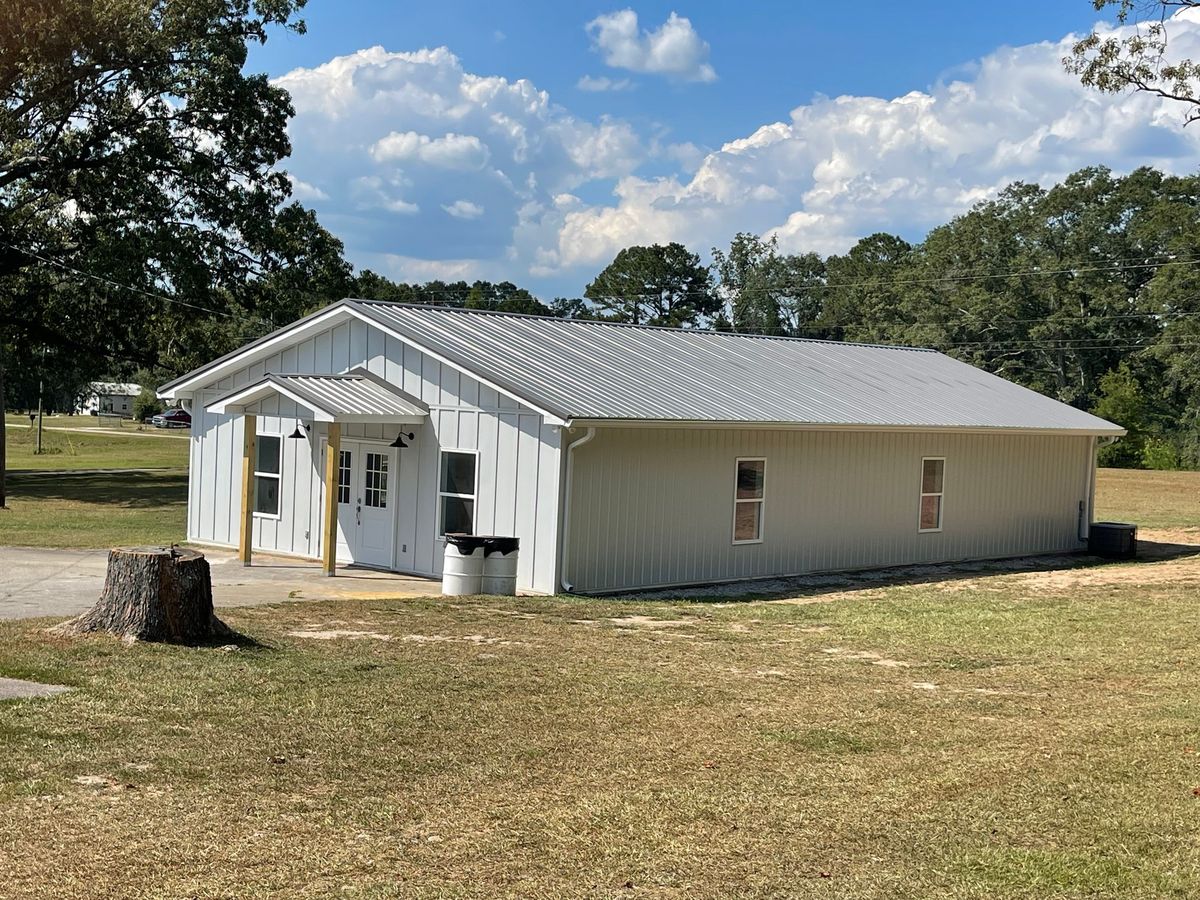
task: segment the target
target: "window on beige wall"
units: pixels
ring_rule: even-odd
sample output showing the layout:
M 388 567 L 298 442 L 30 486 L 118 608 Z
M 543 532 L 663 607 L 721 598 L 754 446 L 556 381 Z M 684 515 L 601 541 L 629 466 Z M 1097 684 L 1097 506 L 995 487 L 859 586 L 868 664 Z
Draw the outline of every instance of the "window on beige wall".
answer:
M 922 460 L 920 505 L 919 510 L 919 532 L 937 532 L 942 530 L 943 512 L 945 459 L 940 457 L 927 457 Z
M 763 521 L 763 511 L 765 499 L 765 458 L 738 458 L 736 464 L 733 529 L 733 544 L 756 543 L 762 541 Z

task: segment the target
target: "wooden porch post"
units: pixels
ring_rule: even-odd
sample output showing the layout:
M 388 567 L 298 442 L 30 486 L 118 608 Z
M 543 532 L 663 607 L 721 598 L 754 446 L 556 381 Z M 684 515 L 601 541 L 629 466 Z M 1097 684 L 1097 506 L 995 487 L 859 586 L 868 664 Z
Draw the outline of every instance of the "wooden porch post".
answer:
M 244 566 L 251 566 L 253 530 L 254 485 L 254 471 L 256 451 L 256 416 L 247 414 L 243 418 L 243 443 L 241 509 L 238 557 Z
M 323 526 L 322 562 L 324 574 L 328 576 L 335 576 L 336 570 L 337 527 L 338 519 L 338 483 L 340 452 L 340 423 L 330 423 L 328 426 L 325 468 L 325 514 Z

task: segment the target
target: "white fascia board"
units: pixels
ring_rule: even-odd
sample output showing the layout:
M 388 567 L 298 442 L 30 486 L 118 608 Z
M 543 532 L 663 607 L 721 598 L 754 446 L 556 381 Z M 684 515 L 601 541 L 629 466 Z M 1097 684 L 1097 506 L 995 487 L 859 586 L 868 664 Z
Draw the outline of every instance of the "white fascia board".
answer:
M 373 424 L 396 425 L 421 425 L 428 421 L 428 417 L 424 415 L 391 415 L 369 414 L 342 414 L 336 416 L 336 422 L 344 424 Z
M 1013 434 L 1059 436 L 1096 436 L 1117 438 L 1126 434 L 1126 429 L 1106 429 L 1036 428 L 965 426 L 848 424 L 826 423 L 753 422 L 693 420 L 575 418 L 566 423 L 571 426 L 590 427 L 714 429 L 858 432 L 894 433 L 898 432 L 988 434 Z
M 560 426 L 568 424 L 568 420 L 546 410 L 517 393 L 497 385 L 475 371 L 454 362 L 424 346 L 420 342 L 405 335 L 352 307 L 348 307 L 347 312 L 352 316 L 447 366 L 475 380 L 489 388 L 531 409 L 543 417 L 546 424 Z
M 310 318 L 285 327 L 257 342 L 253 342 L 241 350 L 198 369 L 175 382 L 170 382 L 156 393 L 159 399 L 172 400 L 181 395 L 190 395 L 196 390 L 250 365 L 258 359 L 264 358 L 293 343 L 297 343 L 336 324 L 336 320 L 349 318 L 349 309 L 344 303 L 340 302 Z

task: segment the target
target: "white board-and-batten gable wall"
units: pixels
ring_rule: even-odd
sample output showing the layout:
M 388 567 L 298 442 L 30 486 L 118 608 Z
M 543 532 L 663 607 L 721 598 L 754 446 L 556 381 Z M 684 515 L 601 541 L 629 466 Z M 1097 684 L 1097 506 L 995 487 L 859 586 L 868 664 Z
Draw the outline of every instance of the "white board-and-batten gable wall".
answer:
M 225 393 L 254 382 L 271 373 L 336 374 L 362 367 L 429 405 L 429 421 L 423 425 L 343 424 L 342 439 L 389 443 L 400 430 L 416 432 L 416 439 L 400 453 L 416 456 L 416 485 L 393 484 L 393 502 L 402 503 L 396 515 L 415 517 L 412 572 L 437 577 L 441 574 L 444 545 L 436 536 L 440 450 L 468 450 L 478 452 L 475 533 L 513 535 L 521 538 L 518 587 L 548 593 L 555 590 L 560 462 L 560 433 L 536 411 L 409 344 L 359 319 L 350 319 L 281 349 L 237 371 L 194 390 L 188 516 L 188 540 L 234 547 L 238 541 L 243 417 L 206 413 L 204 407 Z M 322 484 L 321 453 L 326 430 L 318 424 L 306 440 L 287 439 L 305 413 L 285 398 L 269 398 L 258 407 L 257 432 L 282 435 L 281 511 L 277 519 L 255 515 L 253 545 L 257 550 L 309 557 L 319 556 Z M 410 469 L 407 460 L 397 470 Z

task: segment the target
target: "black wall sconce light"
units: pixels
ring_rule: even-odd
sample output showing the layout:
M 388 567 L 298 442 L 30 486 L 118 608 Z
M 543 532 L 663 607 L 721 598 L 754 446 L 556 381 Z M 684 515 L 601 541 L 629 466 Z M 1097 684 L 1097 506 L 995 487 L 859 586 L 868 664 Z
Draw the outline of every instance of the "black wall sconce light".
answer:
M 390 447 L 404 449 L 410 447 L 405 441 L 406 437 L 409 441 L 414 440 L 415 436 L 413 432 L 400 432 L 394 441 L 389 444 Z
M 302 422 L 298 421 L 296 427 L 293 432 L 289 435 L 289 439 L 301 439 L 307 436 L 310 427 Z

